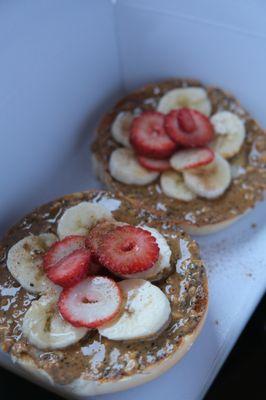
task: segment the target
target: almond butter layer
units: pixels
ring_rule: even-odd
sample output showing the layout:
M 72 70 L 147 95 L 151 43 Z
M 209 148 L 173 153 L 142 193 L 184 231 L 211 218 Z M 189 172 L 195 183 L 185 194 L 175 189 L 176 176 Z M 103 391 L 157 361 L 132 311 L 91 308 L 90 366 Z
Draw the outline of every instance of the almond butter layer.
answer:
M 92 146 L 92 151 L 101 167 L 99 169 L 99 177 L 108 187 L 126 196 L 128 201 L 132 201 L 132 206 L 147 210 L 151 215 L 151 219 L 171 220 L 176 223 L 185 221 L 199 226 L 214 224 L 235 218 L 255 206 L 256 202 L 263 199 L 263 193 L 266 188 L 266 133 L 232 95 L 218 88 L 206 86 L 195 80 L 181 79 L 173 79 L 161 83 L 148 85 L 141 89 L 130 94 L 117 103 L 115 107 L 103 118 L 99 126 L 96 139 Z M 212 114 L 226 109 L 237 115 L 245 122 L 246 132 L 246 139 L 239 153 L 230 160 L 233 172 L 233 178 L 230 186 L 221 197 L 211 200 L 200 198 L 187 202 L 174 199 L 165 195 L 160 188 L 159 179 L 151 184 L 144 186 L 126 185 L 113 179 L 108 170 L 109 159 L 112 151 L 120 146 L 112 138 L 110 129 L 115 118 L 122 111 L 137 112 L 156 109 L 159 99 L 168 91 L 174 88 L 195 86 L 202 87 L 207 91 L 212 107 Z
M 6 266 L 7 253 L 10 247 L 27 235 L 48 232 L 56 232 L 57 222 L 66 208 L 77 204 L 82 201 L 100 202 L 107 197 L 115 201 L 118 209 L 113 212 L 114 217 L 121 221 L 133 224 L 145 223 L 141 210 L 135 212 L 129 203 L 120 199 L 109 193 L 103 192 L 85 192 L 66 196 L 39 208 L 24 218 L 7 233 L 0 245 L 0 343 L 3 350 L 18 358 L 34 362 L 37 367 L 47 372 L 57 383 L 66 384 L 81 376 L 88 379 L 103 381 L 111 381 L 140 372 L 172 355 L 182 344 L 184 336 L 193 332 L 198 326 L 206 311 L 208 299 L 207 279 L 205 269 L 199 256 L 198 248 L 195 242 L 189 239 L 187 235 L 178 231 L 170 231 L 156 225 L 153 226 L 165 235 L 172 251 L 172 268 L 168 276 L 156 283 L 165 293 L 171 304 L 172 313 L 169 327 L 152 340 L 131 342 L 113 341 L 100 337 L 96 330 L 92 330 L 80 342 L 65 349 L 46 351 L 40 350 L 29 344 L 22 335 L 21 328 L 23 317 L 33 300 L 39 297 L 28 293 L 12 278 Z

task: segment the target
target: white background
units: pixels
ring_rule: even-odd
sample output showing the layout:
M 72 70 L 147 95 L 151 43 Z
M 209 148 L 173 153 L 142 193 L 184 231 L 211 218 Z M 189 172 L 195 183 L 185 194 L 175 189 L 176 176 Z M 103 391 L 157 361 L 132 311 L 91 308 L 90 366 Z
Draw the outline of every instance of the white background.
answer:
M 266 82 L 266 3 L 262 0 L 211 1 L 151 0 L 38 0 L 1 0 L 0 5 L 0 180 L 1 185 L 0 208 L 0 220 L 2 232 L 22 215 L 38 205 L 66 193 L 99 186 L 92 175 L 89 157 L 89 146 L 97 120 L 124 92 L 153 80 L 177 76 L 195 77 L 232 91 L 260 122 L 266 126 L 265 102 Z M 264 248 L 266 240 L 266 223 L 265 202 L 261 204 L 240 222 L 220 233 L 199 240 L 208 271 L 210 287 L 210 310 L 205 327 L 192 349 L 176 367 L 155 381 L 120 394 L 102 396 L 105 400 L 162 399 L 188 400 L 201 399 L 250 316 L 266 287 L 266 271 L 264 257 Z M 6 356 L 0 354 L 0 363 L 12 368 Z

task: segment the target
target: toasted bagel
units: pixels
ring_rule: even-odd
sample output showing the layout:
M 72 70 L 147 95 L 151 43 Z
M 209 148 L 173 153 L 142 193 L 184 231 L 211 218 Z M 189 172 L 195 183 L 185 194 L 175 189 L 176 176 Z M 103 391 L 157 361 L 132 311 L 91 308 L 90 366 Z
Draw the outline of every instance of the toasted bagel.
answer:
M 198 335 L 204 323 L 208 305 L 208 289 L 206 271 L 200 258 L 198 246 L 189 236 L 177 227 L 166 228 L 160 222 L 150 221 L 147 214 L 132 208 L 130 203 L 122 197 L 108 192 L 94 190 L 68 195 L 42 206 L 23 218 L 9 230 L 1 242 L 1 265 L 0 284 L 7 289 L 7 294 L 2 296 L 2 307 L 0 311 L 0 342 L 2 349 L 10 355 L 13 361 L 29 371 L 30 376 L 39 378 L 55 391 L 69 391 L 81 395 L 93 395 L 113 392 L 126 389 L 154 379 L 178 362 L 189 349 Z M 33 301 L 39 298 L 38 294 L 30 295 L 12 276 L 7 267 L 8 250 L 18 241 L 29 235 L 37 235 L 41 233 L 57 233 L 57 225 L 65 210 L 82 202 L 100 204 L 112 213 L 112 217 L 118 221 L 133 225 L 147 225 L 155 229 L 164 236 L 171 250 L 171 267 L 159 280 L 153 283 L 161 289 L 170 302 L 171 310 L 170 324 L 154 338 L 131 341 L 114 341 L 100 336 L 94 329 L 76 343 L 59 350 L 47 349 L 50 351 L 39 349 L 31 344 L 23 335 L 21 330 L 24 316 Z M 100 351 L 104 352 L 104 357 L 99 357 L 95 363 L 95 354 Z M 13 290 L 12 302 L 8 301 L 9 292 Z M 116 361 L 111 357 L 116 348 Z M 118 281 L 120 277 L 112 277 Z
M 209 234 L 225 228 L 238 219 L 255 206 L 257 202 L 263 199 L 266 182 L 266 137 L 265 132 L 246 110 L 244 109 L 233 95 L 219 88 L 205 85 L 196 80 L 186 79 L 172 79 L 166 81 L 148 85 L 131 93 L 118 102 L 113 109 L 102 118 L 97 131 L 95 140 L 92 146 L 92 161 L 97 175 L 106 187 L 124 195 L 136 207 L 147 210 L 154 219 L 180 225 L 191 234 Z M 168 91 L 179 88 L 195 87 L 203 88 L 206 92 L 211 105 L 211 116 L 219 111 L 229 111 L 239 117 L 245 126 L 246 135 L 240 151 L 228 160 L 232 170 L 232 179 L 230 184 L 223 194 L 216 198 L 211 199 L 195 196 L 189 201 L 182 201 L 164 194 L 160 185 L 160 177 L 146 185 L 126 184 L 119 181 L 111 175 L 109 163 L 110 157 L 114 150 L 121 148 L 121 144 L 116 141 L 111 134 L 113 122 L 122 111 L 138 115 L 145 111 L 157 109 L 160 100 Z

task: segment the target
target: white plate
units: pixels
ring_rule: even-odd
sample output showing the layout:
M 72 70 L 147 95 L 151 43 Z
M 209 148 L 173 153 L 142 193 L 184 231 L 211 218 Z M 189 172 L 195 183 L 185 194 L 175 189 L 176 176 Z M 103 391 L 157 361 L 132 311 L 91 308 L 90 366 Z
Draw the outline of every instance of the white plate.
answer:
M 99 186 L 92 174 L 88 150 L 95 124 L 99 117 L 124 91 L 152 80 L 172 76 L 192 76 L 224 87 L 235 93 L 260 122 L 266 125 L 265 106 L 266 26 L 263 20 L 265 4 L 248 0 L 244 3 L 237 0 L 233 4 L 238 12 L 232 13 L 232 2 L 225 0 L 211 9 L 211 0 L 202 0 L 199 7 L 194 1 L 146 0 L 97 1 L 69 0 L 62 2 L 29 0 L 22 2 L 0 2 L 0 136 L 1 232 L 33 207 L 66 193 Z M 264 256 L 266 237 L 265 203 L 261 203 L 254 211 L 230 228 L 218 234 L 198 240 L 208 268 L 210 288 L 210 308 L 206 324 L 200 336 L 191 350 L 178 365 L 155 381 L 120 394 L 101 396 L 107 400 L 179 398 L 185 400 L 201 399 L 221 366 L 265 290 L 266 284 L 266 272 Z M 11 364 L 8 356 L 0 352 L 0 364 L 20 374 L 19 369 Z

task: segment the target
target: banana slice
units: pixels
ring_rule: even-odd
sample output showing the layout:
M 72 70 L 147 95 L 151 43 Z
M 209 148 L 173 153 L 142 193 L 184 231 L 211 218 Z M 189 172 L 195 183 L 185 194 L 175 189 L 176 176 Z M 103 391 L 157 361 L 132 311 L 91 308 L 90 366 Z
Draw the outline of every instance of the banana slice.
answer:
M 124 148 L 118 148 L 112 152 L 109 163 L 109 169 L 111 174 L 113 178 L 125 184 L 134 185 L 146 185 L 154 181 L 159 176 L 159 172 L 153 172 L 146 169 L 140 165 L 132 150 Z
M 122 290 L 125 298 L 125 309 L 121 316 L 113 322 L 102 326 L 99 330 L 99 334 L 111 340 L 122 340 L 143 339 L 153 337 L 164 329 L 165 329 L 170 319 L 171 309 L 169 301 L 163 292 L 157 287 L 148 281 L 141 279 L 130 279 L 119 282 L 118 284 Z
M 232 113 L 228 111 L 222 111 L 213 115 L 210 120 L 213 125 L 216 134 L 216 138 L 212 144 L 212 148 L 222 156 L 225 158 L 230 158 L 239 152 L 242 145 L 245 139 L 245 127 L 244 123 L 237 115 Z
M 77 205 L 67 209 L 59 220 L 57 230 L 58 236 L 62 239 L 67 236 L 72 235 L 87 235 L 90 229 L 95 226 L 98 221 L 103 220 L 113 220 L 112 213 L 108 209 L 99 204 L 95 204 L 88 202 L 82 202 Z
M 163 173 L 162 173 L 160 178 L 160 182 L 161 188 L 163 192 L 165 195 L 179 200 L 186 201 L 190 201 L 196 198 L 196 194 L 188 188 L 184 181 L 182 174 L 178 172 L 174 171 L 167 171 Z
M 130 135 L 130 127 L 134 117 L 130 112 L 120 112 L 115 119 L 111 127 L 111 133 L 116 142 L 117 142 L 128 148 L 130 148 L 131 147 L 129 139 Z
M 207 94 L 206 90 L 200 87 L 190 87 L 186 88 L 179 88 L 168 91 L 160 100 L 157 109 L 161 112 L 166 114 L 170 111 L 174 109 L 178 109 L 184 107 L 191 108 L 195 109 L 208 116 L 210 115 L 211 111 L 211 104 Z
M 156 281 L 154 280 L 160 279 L 161 273 L 170 268 L 171 250 L 165 238 L 155 229 L 144 225 L 145 226 L 138 226 L 142 229 L 146 230 L 151 233 L 151 235 L 155 238 L 157 243 L 159 247 L 159 257 L 157 261 L 153 267 L 145 271 L 123 276 L 130 279 L 137 278 L 146 279 L 152 281 Z
M 193 169 L 194 170 L 188 170 L 183 173 L 185 184 L 193 191 L 198 195 L 205 198 L 212 199 L 219 197 L 223 194 L 230 184 L 231 180 L 231 172 L 230 165 L 223 157 L 216 153 L 214 161 L 206 166 Z
M 57 239 L 56 235 L 47 233 L 45 233 L 38 236 L 31 235 L 24 238 L 11 247 L 8 253 L 7 262 L 7 267 L 11 274 L 20 284 L 26 290 L 31 293 L 45 293 L 56 287 L 46 276 L 41 265 L 43 263 L 41 254 L 45 252 Z
M 79 341 L 87 333 L 88 329 L 84 328 L 76 328 L 63 319 L 57 308 L 58 295 L 43 295 L 37 300 L 32 302 L 30 307 L 24 317 L 22 328 L 23 335 L 27 338 L 30 343 L 40 349 L 57 349 L 64 348 Z

